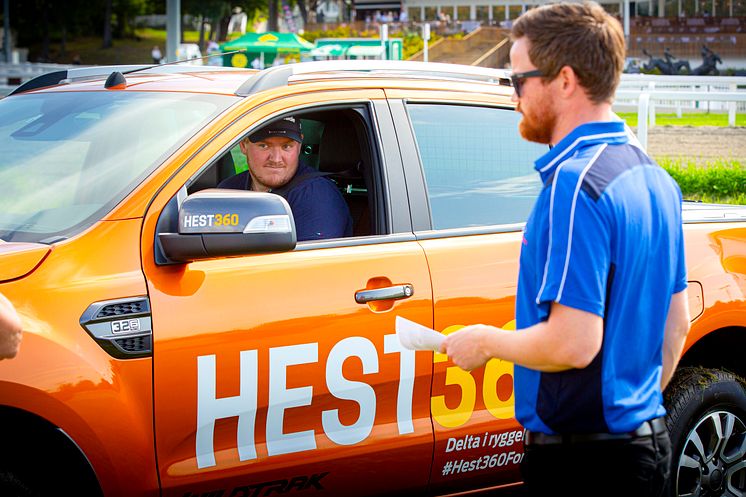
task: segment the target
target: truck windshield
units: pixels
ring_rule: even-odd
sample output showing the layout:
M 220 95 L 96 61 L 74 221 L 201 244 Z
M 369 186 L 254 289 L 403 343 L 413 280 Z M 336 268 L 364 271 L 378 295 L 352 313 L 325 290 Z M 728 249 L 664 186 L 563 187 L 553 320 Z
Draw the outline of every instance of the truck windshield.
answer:
M 179 147 L 218 114 L 237 101 L 237 97 L 213 95 L 106 91 L 102 92 L 75 92 L 43 93 L 13 96 L 0 100 L 0 240 L 51 243 L 71 236 L 91 225 L 106 214 Z

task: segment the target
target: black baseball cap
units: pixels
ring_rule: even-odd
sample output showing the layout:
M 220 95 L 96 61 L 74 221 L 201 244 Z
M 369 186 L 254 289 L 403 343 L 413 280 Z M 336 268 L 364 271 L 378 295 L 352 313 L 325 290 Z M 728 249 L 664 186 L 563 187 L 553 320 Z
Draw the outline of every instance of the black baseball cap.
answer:
M 273 137 L 287 137 L 302 144 L 302 136 L 301 123 L 299 119 L 293 116 L 289 116 L 274 121 L 248 136 L 249 140 L 254 143 Z

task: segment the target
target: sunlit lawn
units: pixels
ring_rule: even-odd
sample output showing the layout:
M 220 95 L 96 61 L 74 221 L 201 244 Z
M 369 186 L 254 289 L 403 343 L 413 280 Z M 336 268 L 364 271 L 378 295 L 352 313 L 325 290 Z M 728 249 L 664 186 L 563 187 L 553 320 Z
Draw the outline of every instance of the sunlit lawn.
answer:
M 708 113 L 700 112 L 696 113 L 682 113 L 682 117 L 678 118 L 675 114 L 656 114 L 656 125 L 691 126 L 728 126 L 728 116 L 727 112 L 712 112 Z M 637 112 L 633 113 L 618 113 L 620 117 L 626 121 L 629 126 L 636 127 L 638 123 L 637 118 Z M 736 114 L 736 126 L 746 126 L 746 113 Z
M 50 47 L 50 60 L 57 63 L 69 64 L 76 53 L 80 56 L 81 63 L 85 65 L 147 64 L 152 62 L 150 53 L 154 45 L 158 45 L 165 56 L 166 40 L 166 31 L 147 28 L 136 30 L 136 38 L 114 39 L 112 47 L 107 49 L 102 48 L 102 37 L 78 37 L 67 40 L 65 54 L 61 54 L 61 45 L 57 42 L 51 42 Z M 199 31 L 183 31 L 183 38 L 185 43 L 197 43 L 199 39 Z M 37 54 L 40 48 L 34 45 L 33 50 Z
M 166 39 L 166 30 L 149 28 L 140 28 L 136 30 L 136 35 L 141 38 L 148 39 L 165 45 Z M 184 43 L 197 43 L 199 40 L 199 31 L 182 31 L 182 35 Z M 210 33 L 206 33 L 206 36 Z

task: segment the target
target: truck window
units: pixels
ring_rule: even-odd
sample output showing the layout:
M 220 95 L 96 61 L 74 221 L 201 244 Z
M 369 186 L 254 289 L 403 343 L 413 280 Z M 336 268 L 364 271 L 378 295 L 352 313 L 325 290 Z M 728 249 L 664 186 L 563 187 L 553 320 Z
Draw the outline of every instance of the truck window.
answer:
M 49 242 L 71 236 L 98 220 L 198 130 L 235 101 L 235 97 L 138 92 L 83 92 L 59 93 L 55 92 L 13 96 L 0 100 L 0 236 L 4 241 Z
M 376 178 L 379 165 L 371 144 L 372 131 L 367 118 L 367 109 L 362 107 L 353 109 L 328 109 L 308 111 L 294 113 L 302 122 L 303 138 L 300 155 L 300 162 L 322 173 L 336 185 L 349 209 L 353 224 L 353 236 L 365 236 L 373 234 L 383 234 L 382 222 L 377 221 L 375 191 L 379 182 Z M 189 183 L 186 191 L 190 194 L 205 188 L 213 188 L 228 177 L 247 171 L 248 165 L 245 157 L 237 143 L 247 135 L 242 135 L 231 148 L 210 165 L 202 170 Z
M 525 222 L 542 187 L 539 176 L 533 168 L 533 161 L 548 150 L 546 146 L 528 142 L 522 139 L 518 131 L 519 114 L 515 111 L 496 108 L 458 105 L 409 104 L 408 111 L 413 127 L 424 172 L 430 205 L 433 229 L 443 229 L 518 223 Z

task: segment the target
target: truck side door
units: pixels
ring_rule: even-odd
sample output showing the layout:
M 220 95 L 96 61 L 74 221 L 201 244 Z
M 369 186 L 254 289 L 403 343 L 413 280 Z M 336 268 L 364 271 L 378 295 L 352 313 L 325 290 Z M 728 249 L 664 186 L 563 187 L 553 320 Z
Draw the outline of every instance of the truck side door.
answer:
M 481 323 L 508 328 L 514 327 L 514 304 L 523 225 L 541 188 L 538 175 L 533 169 L 533 160 L 547 148 L 523 141 L 516 130 L 520 115 L 493 96 L 494 106 L 484 105 L 490 98 L 481 96 L 479 103 L 453 102 L 453 96 L 431 93 L 414 95 L 409 91 L 406 101 L 392 101 L 392 111 L 400 138 L 405 169 L 410 185 L 425 185 L 420 191 L 410 187 L 410 204 L 423 207 L 412 211 L 415 233 L 425 251 L 432 277 L 435 329 L 449 334 L 464 325 Z M 469 372 L 462 371 L 443 354 L 435 354 L 431 411 L 435 433 L 435 448 L 430 487 L 437 492 L 453 492 L 520 482 L 518 464 L 522 457 L 523 430 L 514 418 L 513 364 L 493 359 L 485 367 Z
M 432 301 L 429 274 L 422 247 L 414 240 L 404 194 L 402 165 L 396 146 L 381 146 L 394 138 L 391 117 L 380 90 L 326 92 L 284 98 L 250 112 L 200 151 L 154 200 L 146 217 L 143 239 L 143 257 L 153 315 L 156 444 L 163 495 L 265 495 L 315 489 L 330 495 L 411 493 L 427 486 L 432 456 L 432 428 L 428 409 L 432 369 L 429 358 L 401 348 L 394 331 L 395 314 L 432 324 Z M 301 243 L 293 251 L 215 259 L 175 265 L 159 265 L 154 262 L 153 248 L 157 219 L 170 201 L 204 167 L 266 119 L 313 111 L 308 102 L 318 102 L 319 110 L 340 106 L 367 110 L 371 152 L 383 208 L 380 234 Z M 415 291 L 407 298 L 357 303 L 355 295 L 367 290 L 396 287 L 409 284 Z

